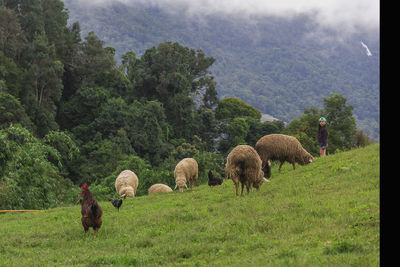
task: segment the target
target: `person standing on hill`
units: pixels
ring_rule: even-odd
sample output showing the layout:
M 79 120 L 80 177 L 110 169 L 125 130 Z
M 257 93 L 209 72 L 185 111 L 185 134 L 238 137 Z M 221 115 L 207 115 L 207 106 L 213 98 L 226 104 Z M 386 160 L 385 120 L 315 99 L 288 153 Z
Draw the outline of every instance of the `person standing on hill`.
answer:
M 328 137 L 327 120 L 323 117 L 322 116 L 319 120 L 318 133 L 318 140 L 320 147 L 320 155 L 321 157 L 326 156 L 326 149 L 328 145 Z

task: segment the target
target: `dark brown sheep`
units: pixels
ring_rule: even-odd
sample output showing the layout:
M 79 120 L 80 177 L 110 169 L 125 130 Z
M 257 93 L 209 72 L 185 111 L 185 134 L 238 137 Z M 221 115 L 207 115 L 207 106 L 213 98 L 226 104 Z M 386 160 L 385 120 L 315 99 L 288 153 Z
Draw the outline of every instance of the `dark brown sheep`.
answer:
M 264 136 L 257 141 L 255 148 L 261 159 L 264 172 L 266 173 L 268 178 L 271 176 L 270 166 L 270 162 L 275 160 L 280 161 L 279 172 L 282 166 L 285 161 L 287 161 L 293 165 L 293 169 L 295 169 L 295 163 L 299 163 L 301 165 L 310 164 L 313 160 L 312 155 L 305 150 L 297 139 L 294 137 L 282 134 L 270 134 Z
M 239 145 L 232 150 L 227 157 L 227 161 L 225 169 L 225 175 L 233 181 L 235 185 L 235 192 L 238 196 L 238 191 L 239 181 L 241 184 L 241 196 L 243 192 L 244 185 L 246 185 L 247 193 L 251 192 L 253 186 L 258 189 L 259 189 L 263 182 L 268 181 L 268 180 L 264 178 L 264 173 L 262 170 L 262 162 L 260 158 L 255 149 L 250 146 L 246 145 Z

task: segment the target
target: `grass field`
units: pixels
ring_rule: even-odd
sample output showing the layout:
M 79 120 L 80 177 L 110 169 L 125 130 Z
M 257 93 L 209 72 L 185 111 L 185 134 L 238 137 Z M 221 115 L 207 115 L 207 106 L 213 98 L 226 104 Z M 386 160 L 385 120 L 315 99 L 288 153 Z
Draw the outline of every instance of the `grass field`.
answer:
M 80 205 L 46 210 L 41 212 L 0 214 L 0 266 L 219 266 L 379 266 L 380 236 L 380 153 L 379 143 L 367 147 L 318 158 L 312 163 L 292 170 L 291 164 L 284 164 L 279 174 L 275 165 L 272 170 L 271 182 L 263 184 L 260 190 L 254 190 L 251 194 L 240 197 L 235 196 L 233 183 L 229 180 L 217 187 L 199 186 L 192 191 L 166 193 L 125 200 L 119 212 L 108 202 L 99 202 L 103 209 L 103 225 L 95 239 L 92 230 L 85 236 L 80 220 Z

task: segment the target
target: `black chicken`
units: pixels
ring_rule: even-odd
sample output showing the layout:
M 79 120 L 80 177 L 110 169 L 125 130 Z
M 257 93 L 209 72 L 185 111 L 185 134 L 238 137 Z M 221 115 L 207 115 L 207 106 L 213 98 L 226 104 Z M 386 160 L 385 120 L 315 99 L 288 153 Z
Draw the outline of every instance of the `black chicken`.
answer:
M 120 205 L 121 206 L 123 201 L 121 200 L 123 199 L 114 199 L 110 198 L 109 200 L 115 208 L 117 208 L 119 212 Z
M 209 186 L 214 186 L 221 185 L 223 181 L 222 180 L 222 179 L 214 175 L 211 171 L 212 170 L 209 170 L 208 177 L 209 178 L 208 183 Z

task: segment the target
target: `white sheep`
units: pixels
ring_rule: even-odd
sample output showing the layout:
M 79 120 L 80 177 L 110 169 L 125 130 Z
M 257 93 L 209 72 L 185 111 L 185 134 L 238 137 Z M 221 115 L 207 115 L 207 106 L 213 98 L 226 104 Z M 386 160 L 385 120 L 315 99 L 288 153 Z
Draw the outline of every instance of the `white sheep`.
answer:
M 135 173 L 129 170 L 125 170 L 120 173 L 116 179 L 115 183 L 115 187 L 117 192 L 120 196 L 121 197 L 125 198 L 126 197 L 134 197 L 139 183 L 139 179 Z
M 148 193 L 149 195 L 161 192 L 170 192 L 174 191 L 167 185 L 163 184 L 156 184 L 152 185 L 148 190 Z
M 195 159 L 191 158 L 184 158 L 177 164 L 174 171 L 174 175 L 176 183 L 174 190 L 178 187 L 179 188 L 179 192 L 183 192 L 185 187 L 186 189 L 187 187 L 186 183 L 189 182 L 191 190 L 192 188 L 193 190 L 196 180 L 197 182 L 198 176 L 198 165 Z

